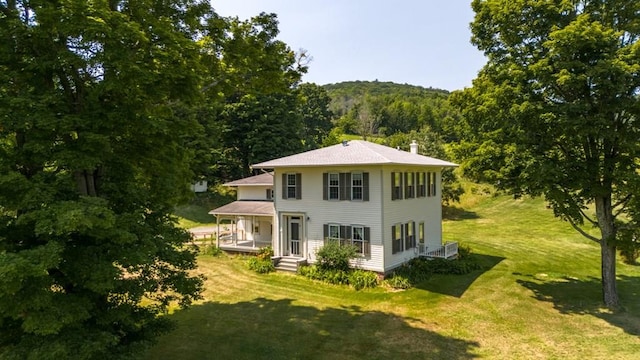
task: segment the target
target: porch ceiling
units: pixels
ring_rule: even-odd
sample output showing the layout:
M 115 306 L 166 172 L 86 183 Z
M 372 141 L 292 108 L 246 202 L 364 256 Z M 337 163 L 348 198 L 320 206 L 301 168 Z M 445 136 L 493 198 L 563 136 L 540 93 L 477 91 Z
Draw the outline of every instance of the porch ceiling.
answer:
M 263 216 L 274 216 L 274 206 L 273 202 L 267 201 L 244 201 L 242 200 L 233 202 L 210 211 L 209 214 L 216 215 L 240 215 Z

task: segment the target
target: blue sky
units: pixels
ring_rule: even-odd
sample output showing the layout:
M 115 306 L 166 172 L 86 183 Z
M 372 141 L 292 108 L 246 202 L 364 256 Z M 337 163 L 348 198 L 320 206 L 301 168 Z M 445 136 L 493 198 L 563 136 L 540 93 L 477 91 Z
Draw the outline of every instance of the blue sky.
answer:
M 306 49 L 313 58 L 303 81 L 324 84 L 355 80 L 370 80 L 389 81 L 452 90 L 468 87 L 486 61 L 482 53 L 471 44 L 469 25 L 474 15 L 468 0 L 301 0 L 211 0 L 216 12 L 223 16 L 237 16 L 244 20 L 263 11 L 276 13 L 279 19 L 280 39 L 289 45 L 293 50 Z

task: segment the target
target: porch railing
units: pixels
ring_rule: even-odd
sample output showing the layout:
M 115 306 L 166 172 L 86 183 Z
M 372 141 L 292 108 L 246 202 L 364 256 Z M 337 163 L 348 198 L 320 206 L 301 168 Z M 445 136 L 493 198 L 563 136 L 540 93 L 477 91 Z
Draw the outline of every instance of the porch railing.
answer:
M 430 257 L 437 258 L 442 258 L 447 259 L 456 256 L 458 253 L 458 242 L 447 242 L 442 246 L 435 248 L 429 248 L 423 244 L 418 244 L 418 252 L 420 256 Z
M 291 240 L 291 255 L 299 255 L 301 254 L 300 247 L 300 240 Z

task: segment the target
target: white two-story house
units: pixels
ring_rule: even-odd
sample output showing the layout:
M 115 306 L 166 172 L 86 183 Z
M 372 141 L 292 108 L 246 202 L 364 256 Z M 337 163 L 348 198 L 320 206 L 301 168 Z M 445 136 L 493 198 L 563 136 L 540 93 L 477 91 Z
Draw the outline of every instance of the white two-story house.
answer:
M 264 174 L 226 184 L 238 187 L 238 201 L 211 211 L 219 218 L 234 216 L 236 226 L 246 228 L 247 224 L 241 225 L 240 215 L 244 221 L 250 216 L 253 225 L 259 220 L 261 232 L 268 215 L 263 209 L 258 215 L 252 206 L 271 205 L 272 213 L 271 245 L 277 259 L 286 262 L 316 262 L 316 250 L 329 240 L 355 245 L 359 254 L 353 265 L 363 269 L 385 273 L 417 256 L 451 257 L 457 254 L 457 243 L 442 244 L 441 172 L 443 168 L 458 166 L 453 163 L 417 154 L 417 144 L 413 143 L 409 152 L 365 141 L 356 140 L 256 164 L 252 168 L 265 170 Z M 263 179 L 260 199 L 242 200 L 243 182 L 255 182 L 258 177 Z M 267 176 L 272 176 L 271 189 L 268 186 Z M 234 213 L 224 210 L 229 206 L 235 207 Z M 244 245 L 253 245 L 245 241 Z

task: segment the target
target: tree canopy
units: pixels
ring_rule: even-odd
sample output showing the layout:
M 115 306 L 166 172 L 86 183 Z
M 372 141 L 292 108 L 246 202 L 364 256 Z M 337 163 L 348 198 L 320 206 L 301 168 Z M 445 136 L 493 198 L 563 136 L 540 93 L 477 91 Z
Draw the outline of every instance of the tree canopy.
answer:
M 202 280 L 187 273 L 195 267 L 195 252 L 183 244 L 190 238 L 186 232 L 176 228 L 170 214 L 175 204 L 188 193 L 190 152 L 184 142 L 195 123 L 193 116 L 177 116 L 201 99 L 203 66 L 201 62 L 202 52 L 197 42 L 207 31 L 206 25 L 216 17 L 207 1 L 103 1 L 63 0 L 59 1 L 0 1 L 0 188 L 0 357 L 21 359 L 110 358 L 129 357 L 169 327 L 162 315 L 171 303 L 187 305 L 199 296 Z
M 602 0 L 546 1 L 476 0 L 471 3 L 476 14 L 472 24 L 473 42 L 489 59 L 471 88 L 452 94 L 454 103 L 462 109 L 465 124 L 458 126 L 465 138 L 457 150 L 464 172 L 476 179 L 491 181 L 517 195 L 543 195 L 556 215 L 569 222 L 584 236 L 601 244 L 603 300 L 611 309 L 619 306 L 619 300 L 615 280 L 616 246 L 638 220 L 637 204 L 640 187 L 640 98 L 640 2 L 628 0 L 606 1 Z M 600 231 L 595 236 L 585 225 L 593 225 Z M 595 206 L 595 215 L 590 211 Z

